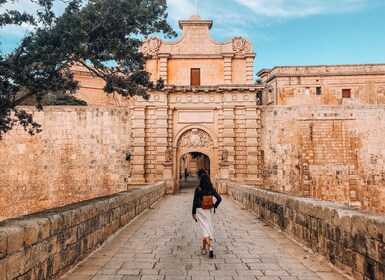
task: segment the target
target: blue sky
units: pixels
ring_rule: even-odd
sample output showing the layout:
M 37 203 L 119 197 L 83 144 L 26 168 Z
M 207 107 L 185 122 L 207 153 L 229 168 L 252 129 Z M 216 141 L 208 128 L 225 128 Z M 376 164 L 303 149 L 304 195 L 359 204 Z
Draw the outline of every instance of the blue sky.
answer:
M 198 14 L 204 19 L 210 19 L 215 22 L 209 34 L 217 41 L 226 41 L 236 36 L 241 36 L 250 40 L 253 44 L 257 56 L 255 60 L 255 73 L 263 68 L 286 65 L 350 64 L 371 63 L 385 63 L 385 1 L 381 0 L 198 0 Z M 188 19 L 195 11 L 195 0 L 167 0 L 169 11 L 169 21 L 176 31 L 181 35 L 177 20 L 182 19 Z M 1 48 L 5 51 L 11 50 L 27 30 L 27 26 L 21 27 L 10 27 L 0 30 Z M 33 10 L 33 4 L 28 0 L 19 0 L 16 5 L 21 9 Z M 62 4 L 58 4 L 57 10 L 62 9 Z M 4 5 L 0 10 L 4 9 Z
M 271 68 L 275 66 L 290 65 L 350 64 L 371 63 L 385 63 L 385 1 L 381 0 L 198 0 L 198 14 L 204 19 L 210 19 L 215 21 L 210 34 L 215 40 L 224 41 L 237 36 L 243 36 L 251 41 L 257 54 L 255 61 L 255 72 L 263 68 Z M 188 19 L 195 9 L 195 0 L 168 0 L 170 22 L 179 33 L 176 22 L 182 17 Z

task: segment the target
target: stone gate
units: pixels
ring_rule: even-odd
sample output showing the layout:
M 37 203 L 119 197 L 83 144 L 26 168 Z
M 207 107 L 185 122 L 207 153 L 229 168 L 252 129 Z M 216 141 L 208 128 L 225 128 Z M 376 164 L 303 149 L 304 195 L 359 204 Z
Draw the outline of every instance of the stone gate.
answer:
M 225 42 L 215 42 L 208 33 L 213 21 L 203 20 L 196 15 L 187 20 L 178 22 L 184 33 L 181 38 L 175 42 L 166 42 L 154 37 L 145 41 L 142 48 L 143 53 L 149 56 L 145 70 L 151 73 L 154 81 L 160 78 L 165 79 L 166 86 L 163 91 L 152 92 L 149 102 L 137 97 L 131 103 L 132 117 L 132 157 L 132 176 L 129 181 L 131 185 L 147 183 L 169 178 L 168 193 L 179 188 L 180 166 L 180 157 L 186 153 L 199 152 L 208 156 L 210 160 L 210 175 L 213 182 L 224 176 L 231 179 L 256 184 L 260 183 L 258 140 L 257 142 L 259 115 L 256 102 L 256 93 L 261 87 L 253 84 L 253 61 L 255 56 L 251 43 L 243 38 L 237 37 Z

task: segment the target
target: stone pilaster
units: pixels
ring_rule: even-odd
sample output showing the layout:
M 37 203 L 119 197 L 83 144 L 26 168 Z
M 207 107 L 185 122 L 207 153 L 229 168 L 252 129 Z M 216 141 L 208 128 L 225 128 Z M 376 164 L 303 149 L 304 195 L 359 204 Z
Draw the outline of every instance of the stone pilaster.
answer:
M 259 142 L 258 144 L 257 121 L 257 112 L 255 107 L 246 108 L 246 146 L 247 150 L 246 155 L 247 156 L 246 163 L 246 184 L 260 184 L 258 173 L 258 166 L 259 162 L 258 157 L 258 148 Z
M 162 54 L 158 54 L 159 60 L 159 74 L 160 78 L 162 78 L 165 82 L 166 85 L 168 82 L 168 59 L 170 55 L 171 54 L 165 53 L 160 53 Z
M 224 107 L 223 110 L 223 149 L 227 150 L 228 152 L 229 171 L 230 177 L 233 177 L 234 173 L 234 166 L 235 159 L 234 157 L 235 153 L 234 132 L 234 108 L 232 107 Z
M 175 191 L 175 187 L 172 170 L 173 170 L 173 163 L 171 162 L 164 162 L 162 163 L 163 167 L 163 180 L 165 181 L 166 187 L 166 193 L 169 194 L 173 194 Z
M 217 188 L 219 193 L 222 194 L 227 194 L 227 182 L 231 181 L 230 180 L 229 165 L 228 161 L 221 161 L 219 164 L 219 175 L 217 178 Z
M 132 116 L 132 147 L 131 170 L 132 174 L 131 179 L 131 185 L 137 185 L 144 184 L 145 182 L 144 172 L 145 168 L 145 142 L 143 141 L 145 137 L 145 107 L 135 107 L 131 109 L 133 113 Z
M 249 84 L 253 84 L 254 82 L 254 75 L 253 62 L 256 55 L 253 53 L 249 54 L 245 54 L 246 60 L 246 83 Z
M 161 163 L 165 160 L 165 153 L 167 148 L 168 142 L 167 144 L 168 130 L 167 132 L 168 124 L 168 117 L 167 108 L 165 107 L 160 107 L 162 108 L 157 108 L 157 114 L 156 129 L 155 127 L 157 140 L 156 151 L 156 157 L 157 155 L 156 163 L 157 167 L 158 165 L 157 172 L 157 178 L 158 180 L 162 178 L 163 176 L 163 172 Z
M 234 55 L 235 54 L 223 54 L 222 55 L 224 59 L 224 84 L 232 84 L 232 58 Z

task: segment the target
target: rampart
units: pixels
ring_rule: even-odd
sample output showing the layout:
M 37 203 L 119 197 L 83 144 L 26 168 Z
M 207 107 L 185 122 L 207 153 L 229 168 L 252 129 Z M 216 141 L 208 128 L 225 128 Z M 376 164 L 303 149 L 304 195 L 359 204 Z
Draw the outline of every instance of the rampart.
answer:
M 385 217 L 345 207 L 341 204 L 293 196 L 286 194 L 270 191 L 246 185 L 229 182 L 228 187 L 229 196 L 240 203 L 260 218 L 289 235 L 315 252 L 327 258 L 332 264 L 358 279 L 366 279 L 379 280 L 385 279 Z
M 385 213 L 385 191 L 384 187 L 385 177 L 385 132 L 384 128 L 385 116 L 385 106 L 378 105 L 348 106 L 320 106 L 261 106 L 261 123 L 260 148 L 262 155 L 262 170 L 263 187 L 272 190 L 307 197 L 344 203 L 377 213 Z
M 163 181 L 155 184 L 119 193 L 37 213 L 15 219 L 0 222 L 0 279 L 57 279 L 107 240 L 110 236 L 151 205 L 165 194 L 165 185 Z
M 118 108 L 54 106 L 44 107 L 44 111 L 38 111 L 32 107 L 26 108 L 33 116 L 35 121 L 42 125 L 43 131 L 32 137 L 21 128 L 17 127 L 5 135 L 3 140 L 0 140 L 0 220 L 14 217 L 64 205 L 111 194 L 126 190 L 129 178 L 131 162 L 126 160 L 126 154 L 130 152 L 131 142 L 131 119 L 130 108 Z

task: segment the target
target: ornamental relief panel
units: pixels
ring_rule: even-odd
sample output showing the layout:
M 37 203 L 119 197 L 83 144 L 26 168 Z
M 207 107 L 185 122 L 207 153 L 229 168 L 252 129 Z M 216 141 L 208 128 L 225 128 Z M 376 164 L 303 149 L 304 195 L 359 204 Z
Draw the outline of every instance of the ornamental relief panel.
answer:
M 144 54 L 148 54 L 152 55 L 158 52 L 162 42 L 158 38 L 154 37 L 148 38 L 150 39 L 145 40 L 142 46 L 142 53 Z
M 201 103 L 216 102 L 220 102 L 221 100 L 213 94 L 206 93 L 202 94 L 199 94 L 199 95 L 195 93 L 191 94 L 185 93 L 181 93 L 183 94 L 175 94 L 170 97 L 170 103 Z
M 251 44 L 246 40 L 241 37 L 236 37 L 232 39 L 232 47 L 234 52 L 237 53 L 247 53 L 251 51 Z
M 214 145 L 213 141 L 210 135 L 206 132 L 200 129 L 194 128 L 183 133 L 179 139 L 178 142 L 178 147 L 192 147 L 196 148 L 201 147 L 213 147 Z

